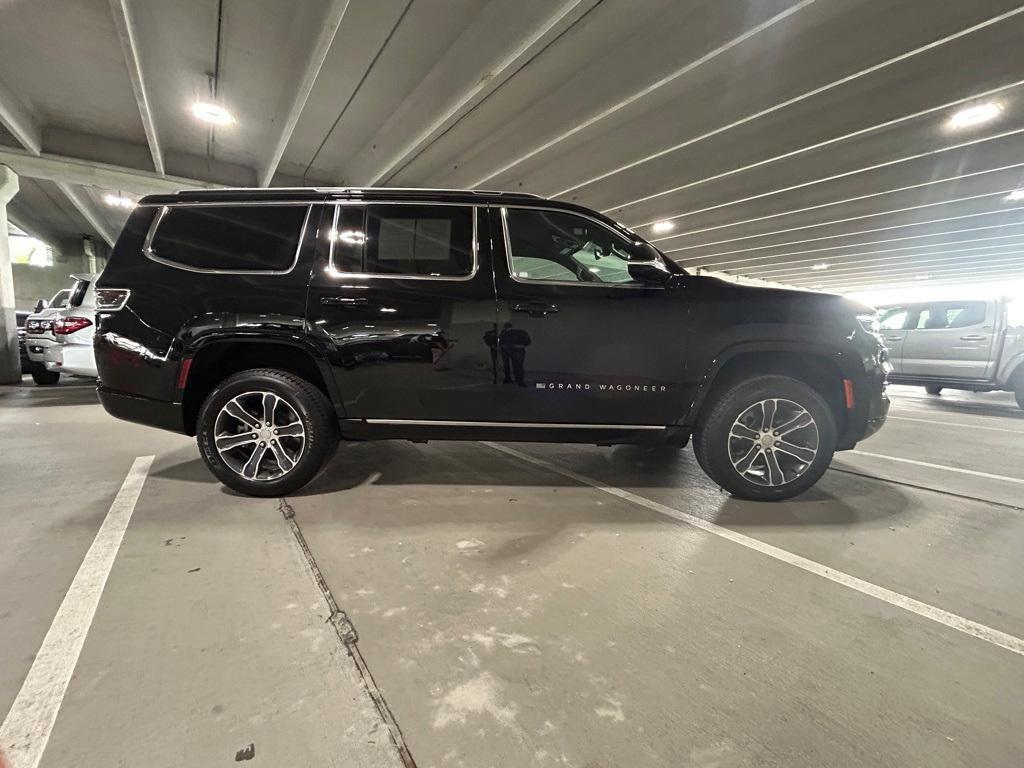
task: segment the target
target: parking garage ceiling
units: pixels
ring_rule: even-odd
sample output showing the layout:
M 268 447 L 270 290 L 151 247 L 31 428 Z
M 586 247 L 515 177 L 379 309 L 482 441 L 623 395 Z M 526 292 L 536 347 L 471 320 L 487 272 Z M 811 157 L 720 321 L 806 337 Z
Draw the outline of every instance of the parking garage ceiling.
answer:
M 0 5 L 0 159 L 24 177 L 10 216 L 20 227 L 50 242 L 85 233 L 111 240 L 126 214 L 113 200 L 199 184 L 465 187 L 525 191 L 584 203 L 632 226 L 684 265 L 834 292 L 944 282 L 1024 278 L 1024 156 L 1024 75 L 1020 66 L 1024 6 L 1014 2 L 939 3 L 934 0 L 564 0 L 309 0 L 293 3 L 263 0 L 1 0 Z M 193 113 L 196 104 L 217 104 L 231 117 L 228 124 L 205 123 Z

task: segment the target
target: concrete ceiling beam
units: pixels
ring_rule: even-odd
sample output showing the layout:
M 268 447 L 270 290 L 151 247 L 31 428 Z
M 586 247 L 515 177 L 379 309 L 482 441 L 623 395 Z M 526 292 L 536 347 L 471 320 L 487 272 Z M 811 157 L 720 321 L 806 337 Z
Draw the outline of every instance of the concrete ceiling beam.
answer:
M 109 0 L 114 23 L 125 59 L 128 74 L 136 100 L 147 141 L 152 157 L 154 169 L 161 176 L 165 174 L 164 160 L 147 89 L 141 66 L 137 39 L 128 0 Z
M 273 179 L 285 151 L 288 145 L 329 52 L 334 39 L 349 6 L 349 0 L 331 0 L 330 4 L 294 93 L 294 97 L 286 109 L 281 131 L 278 135 L 267 162 L 259 171 L 259 186 L 268 187 Z M 111 0 L 111 2 L 123 2 L 126 0 Z
M 4 83 L 0 81 L 0 122 L 18 141 L 27 151 L 35 155 L 40 155 L 42 147 L 42 131 L 31 111 Z
M 16 150 L 0 148 L 0 164 L 6 164 L 20 175 L 55 182 L 117 190 L 136 196 L 158 193 L 169 193 L 188 188 L 218 188 L 222 185 L 190 178 L 160 175 L 154 172 L 58 155 L 44 154 L 37 156 Z

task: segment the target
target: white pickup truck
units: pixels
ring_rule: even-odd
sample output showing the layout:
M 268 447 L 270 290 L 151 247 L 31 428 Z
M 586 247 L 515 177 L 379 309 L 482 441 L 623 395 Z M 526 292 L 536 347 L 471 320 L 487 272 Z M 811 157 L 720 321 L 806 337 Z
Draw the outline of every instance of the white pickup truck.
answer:
M 945 388 L 982 392 L 999 390 L 1014 391 L 1018 405 L 1024 409 L 1024 300 L 997 299 L 993 300 L 966 300 L 905 303 L 879 308 L 881 334 L 888 349 L 892 370 L 888 378 L 891 383 L 924 386 L 929 394 L 937 395 Z

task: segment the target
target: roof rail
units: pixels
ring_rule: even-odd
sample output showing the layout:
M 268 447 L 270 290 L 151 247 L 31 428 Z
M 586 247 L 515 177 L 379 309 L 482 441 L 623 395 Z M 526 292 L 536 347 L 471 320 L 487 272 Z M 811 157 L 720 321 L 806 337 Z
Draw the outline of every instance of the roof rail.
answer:
M 177 190 L 174 194 L 179 195 L 185 194 L 194 195 L 206 194 L 215 195 L 227 192 L 260 192 L 268 194 L 290 192 L 345 193 L 403 192 L 440 192 L 485 195 L 519 197 L 523 197 L 535 199 L 544 199 L 540 196 L 532 193 L 450 188 L 404 187 L 336 187 L 315 186 L 311 187 L 224 187 Z

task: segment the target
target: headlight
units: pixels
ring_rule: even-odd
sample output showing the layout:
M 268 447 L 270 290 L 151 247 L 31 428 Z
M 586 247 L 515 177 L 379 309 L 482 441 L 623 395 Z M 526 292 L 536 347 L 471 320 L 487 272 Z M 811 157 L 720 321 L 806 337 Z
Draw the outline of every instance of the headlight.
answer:
M 873 313 L 867 313 L 855 316 L 858 322 L 863 330 L 869 333 L 877 335 L 880 333 L 880 326 L 877 314 Z

